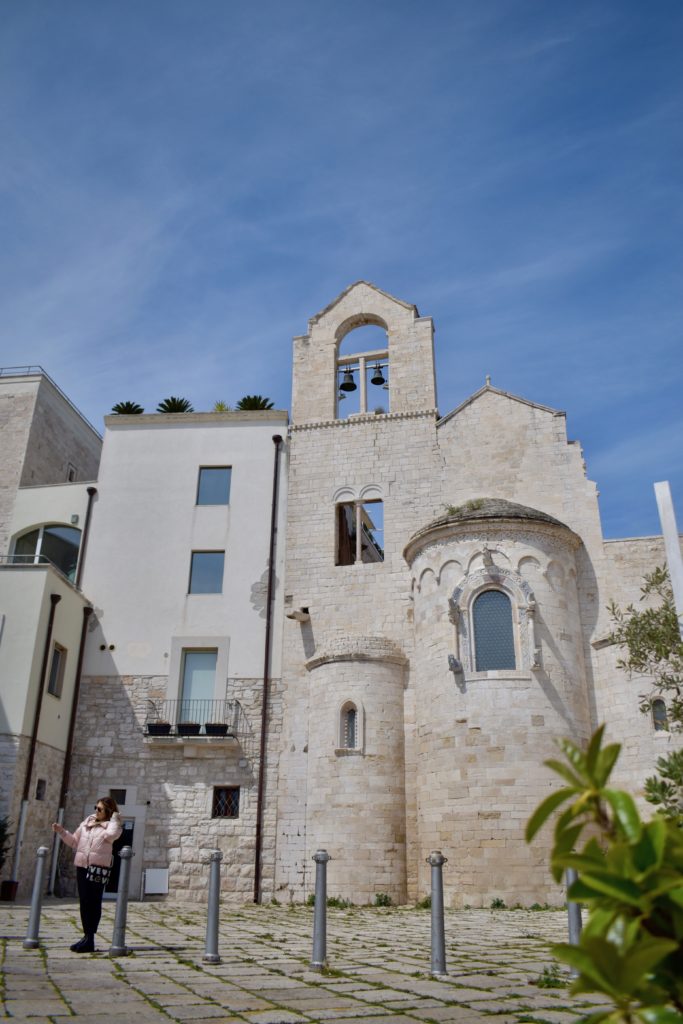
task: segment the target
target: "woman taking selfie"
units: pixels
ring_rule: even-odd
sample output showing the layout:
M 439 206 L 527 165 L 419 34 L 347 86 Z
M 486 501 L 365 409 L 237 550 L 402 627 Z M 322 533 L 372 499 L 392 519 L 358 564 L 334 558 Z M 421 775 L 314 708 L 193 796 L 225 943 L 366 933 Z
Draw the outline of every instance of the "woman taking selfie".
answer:
M 74 861 L 76 869 L 81 918 L 84 934 L 83 938 L 70 947 L 72 951 L 80 953 L 95 952 L 95 938 L 101 915 L 103 892 L 109 880 L 113 858 L 112 846 L 122 833 L 122 825 L 116 802 L 112 797 L 102 797 L 96 803 L 93 814 L 89 815 L 78 827 L 73 834 L 57 823 L 52 824 L 52 830 L 57 833 L 65 844 L 76 850 Z

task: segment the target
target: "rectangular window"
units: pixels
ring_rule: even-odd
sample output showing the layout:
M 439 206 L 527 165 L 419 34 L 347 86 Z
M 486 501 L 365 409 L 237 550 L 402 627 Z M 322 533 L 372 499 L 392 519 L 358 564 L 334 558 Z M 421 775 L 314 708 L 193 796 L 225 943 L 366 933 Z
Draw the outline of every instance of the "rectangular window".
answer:
M 191 559 L 191 567 L 189 589 L 189 594 L 208 593 L 222 593 L 225 551 L 193 551 Z
M 341 503 L 337 505 L 337 536 L 336 565 L 350 565 L 357 562 L 370 563 L 382 562 L 384 558 L 384 526 L 383 503 L 380 499 L 375 501 Z
M 200 650 L 187 649 L 183 652 L 182 683 L 181 698 L 178 721 L 201 723 L 212 720 L 211 712 L 213 707 L 218 649 Z
M 197 492 L 197 505 L 228 505 L 230 497 L 231 467 L 200 467 Z
M 109 792 L 110 797 L 120 806 L 125 805 L 126 801 L 126 789 L 110 789 Z
M 233 818 L 239 818 L 239 805 L 240 787 L 214 787 L 213 791 L 212 818 L 222 817 Z
M 48 693 L 58 698 L 61 697 L 67 652 L 65 648 L 55 642 L 53 649 L 48 680 Z

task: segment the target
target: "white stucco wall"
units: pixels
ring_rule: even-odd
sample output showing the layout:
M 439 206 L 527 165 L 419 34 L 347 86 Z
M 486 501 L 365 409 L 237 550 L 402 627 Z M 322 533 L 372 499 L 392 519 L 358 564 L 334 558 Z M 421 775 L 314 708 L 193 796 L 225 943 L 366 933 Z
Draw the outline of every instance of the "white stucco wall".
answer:
M 102 459 L 82 587 L 95 603 L 97 624 L 87 646 L 84 673 L 96 676 L 161 676 L 169 674 L 175 640 L 227 641 L 229 648 L 228 676 L 258 676 L 262 673 L 268 550 L 270 527 L 274 453 L 273 434 L 286 435 L 285 412 L 267 411 L 256 413 L 108 416 Z M 223 592 L 219 594 L 187 594 L 192 550 L 225 550 Z M 196 506 L 198 473 L 201 466 L 232 466 L 230 504 L 217 506 Z M 284 508 L 286 485 L 285 459 L 281 455 L 280 508 Z M 278 645 L 274 644 L 272 674 L 279 675 Z M 284 528 L 280 530 L 279 562 L 283 556 Z

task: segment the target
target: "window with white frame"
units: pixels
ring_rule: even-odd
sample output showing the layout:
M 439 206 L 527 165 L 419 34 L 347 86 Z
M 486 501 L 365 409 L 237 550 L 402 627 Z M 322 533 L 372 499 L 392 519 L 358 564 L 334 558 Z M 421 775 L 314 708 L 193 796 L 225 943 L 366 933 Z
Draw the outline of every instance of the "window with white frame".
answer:
M 336 553 L 335 564 L 339 566 L 355 564 L 359 562 L 368 563 L 378 563 L 384 561 L 384 512 L 382 500 L 375 499 L 370 501 L 339 502 L 336 506 Z
M 511 601 L 507 594 L 498 589 L 488 589 L 479 594 L 474 600 L 472 608 L 472 624 L 474 637 L 475 671 L 515 670 L 516 664 L 515 645 Z
M 199 722 L 211 721 L 211 714 L 215 693 L 216 670 L 218 649 L 185 649 L 183 653 L 182 666 L 182 686 L 178 721 Z

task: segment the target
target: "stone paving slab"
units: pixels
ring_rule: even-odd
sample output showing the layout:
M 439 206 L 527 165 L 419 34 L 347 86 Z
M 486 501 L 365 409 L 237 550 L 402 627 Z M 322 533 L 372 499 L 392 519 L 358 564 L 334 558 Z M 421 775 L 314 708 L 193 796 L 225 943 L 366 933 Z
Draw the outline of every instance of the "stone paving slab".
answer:
M 109 1024 L 218 1024 L 351 1024 L 353 1020 L 369 1024 L 520 1024 L 530 1018 L 551 1024 L 570 1024 L 601 1003 L 590 997 L 571 997 L 567 987 L 543 990 L 536 985 L 544 969 L 553 964 L 548 944 L 566 938 L 566 915 L 558 912 L 490 911 L 446 912 L 448 976 L 434 980 L 430 974 L 430 916 L 428 911 L 365 908 L 328 911 L 328 969 L 320 973 L 310 969 L 313 910 L 302 906 L 221 908 L 219 949 L 224 961 L 217 965 L 203 964 L 205 912 L 194 903 L 130 903 L 126 939 L 131 955 L 110 959 L 108 952 L 115 907 L 106 903 L 96 954 L 71 954 L 69 947 L 76 937 L 77 906 L 74 901 L 47 899 L 43 908 L 40 950 L 24 950 L 22 944 L 28 920 L 28 906 L 0 903 L 0 969 L 2 980 L 0 1011 L 10 1019 L 53 1024 L 72 1019 L 78 1024 L 101 1024 L 103 999 Z

